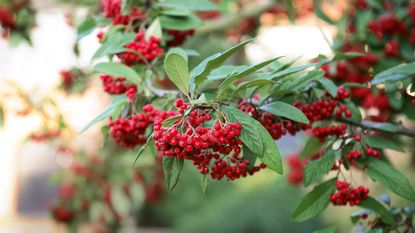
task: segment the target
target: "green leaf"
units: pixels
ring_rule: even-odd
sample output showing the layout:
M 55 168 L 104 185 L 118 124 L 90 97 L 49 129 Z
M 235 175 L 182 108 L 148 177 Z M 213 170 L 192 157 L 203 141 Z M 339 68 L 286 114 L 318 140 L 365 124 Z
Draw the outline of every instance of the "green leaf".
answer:
M 309 156 L 313 155 L 321 150 L 324 145 L 324 143 L 320 142 L 320 140 L 318 138 L 314 137 L 310 137 L 306 143 L 300 155 L 301 158 L 305 158 Z
M 191 91 L 200 86 L 200 85 L 208 76 L 212 71 L 213 70 L 219 67 L 230 57 L 247 44 L 253 40 L 247 40 L 221 53 L 214 54 L 203 61 L 191 71 Z
M 354 101 L 346 100 L 346 104 L 347 108 L 348 109 L 350 110 L 352 114 L 351 119 L 352 120 L 356 122 L 358 122 L 362 121 L 362 115 L 358 107 L 352 102 Z
M 383 137 L 380 137 L 368 136 L 364 138 L 367 140 L 367 144 L 371 147 L 382 149 L 385 148 L 401 152 L 405 152 L 405 151 L 402 147 L 402 146 L 397 143 L 394 142 Z
M 177 115 L 179 116 L 175 116 L 170 118 L 165 119 L 162 123 L 163 128 L 164 127 L 168 127 L 170 126 L 178 120 L 182 118 L 184 116 L 180 115 Z
M 200 0 L 196 1 L 192 0 L 166 0 L 159 3 L 158 2 L 158 6 L 176 9 L 185 9 L 191 11 L 208 11 L 219 10 L 219 7 L 210 1 L 208 0 Z
M 319 159 L 313 160 L 310 161 L 305 168 L 304 173 L 304 186 L 306 187 L 310 185 L 312 183 L 320 181 L 324 176 L 330 172 L 336 160 L 336 156 L 334 152 L 330 151 L 331 152 L 326 153 L 321 157 Z
M 335 183 L 336 179 L 332 179 L 319 185 L 306 195 L 297 206 L 292 216 L 293 220 L 298 221 L 304 221 L 312 218 L 320 214 L 326 209 L 330 202 L 330 195 L 335 192 Z
M 367 35 L 367 30 L 369 22 L 373 19 L 373 13 L 370 11 L 359 11 L 357 15 L 356 13 L 356 25 L 357 34 L 360 39 L 366 39 Z
M 232 123 L 235 122 L 240 122 L 243 127 L 241 134 L 239 137 L 247 148 L 248 148 L 253 152 L 258 155 L 262 162 L 266 164 L 268 168 L 273 170 L 282 175 L 283 171 L 282 163 L 279 150 L 275 142 L 267 130 L 257 121 L 240 110 L 235 108 L 226 106 L 222 106 L 221 110 L 222 109 L 225 114 L 228 121 Z
M 135 159 L 133 163 L 133 169 L 137 161 L 143 152 L 151 143 L 153 141 L 152 136 L 151 134 L 147 139 L 146 143 L 142 146 L 140 148 L 137 152 L 137 155 L 136 153 Z
M 321 19 L 325 21 L 325 22 L 329 24 L 334 25 L 336 24 L 336 22 L 329 18 L 322 10 L 320 6 L 316 6 L 314 11 L 316 16 Z
M 165 156 L 163 160 L 163 169 L 166 182 L 169 189 L 171 192 L 175 187 L 179 179 L 181 171 L 182 171 L 184 161 L 183 159 L 179 159 L 175 157 L 169 157 Z
M 368 163 L 367 173 L 371 179 L 380 182 L 384 186 L 392 191 L 398 195 L 411 201 L 415 201 L 415 192 L 407 178 L 392 166 L 385 162 L 377 159 L 373 159 Z
M 93 68 L 96 72 L 109 75 L 115 77 L 122 77 L 131 82 L 135 84 L 137 84 L 141 83 L 141 79 L 135 71 L 131 68 L 123 64 L 118 63 L 106 62 L 104 63 L 100 63 L 98 64 Z
M 78 133 L 78 135 L 81 134 L 87 130 L 94 125 L 103 120 L 106 119 L 113 114 L 113 113 L 120 105 L 124 105 L 128 100 L 124 95 L 123 98 L 122 98 L 114 103 L 105 110 L 90 122 Z
M 312 233 L 335 233 L 336 231 L 336 226 L 331 226 L 318 230 L 317 230 Z
M 306 124 L 310 123 L 308 118 L 306 117 L 302 111 L 295 107 L 289 104 L 283 102 L 277 101 L 275 102 L 261 106 L 260 109 L 268 112 L 273 114 L 277 116 L 283 117 L 294 121 Z
M 383 71 L 374 76 L 374 77 L 371 83 L 375 85 L 380 83 L 387 82 L 394 82 L 403 80 L 414 76 L 415 74 L 415 63 L 408 63 L 410 64 L 406 64 L 394 67 L 391 68 Z
M 250 170 L 254 168 L 257 158 L 257 155 L 253 152 L 245 145 L 243 145 L 243 155 L 244 159 L 248 160 L 250 162 L 248 166 L 248 170 L 249 168 Z
M 198 18 L 197 16 L 191 15 L 185 17 L 181 17 L 169 16 L 165 15 L 160 17 L 160 20 L 162 28 L 166 29 L 181 30 L 188 30 L 197 28 L 203 25 L 203 21 Z
M 377 129 L 388 132 L 392 133 L 396 133 L 398 130 L 398 126 L 394 124 L 390 123 L 382 123 L 370 121 L 366 121 L 366 120 L 362 122 L 366 123 L 364 124 L 371 127 Z
M 225 79 L 230 76 L 236 73 L 240 73 L 241 71 L 246 69 L 246 68 L 250 66 L 246 65 L 237 66 L 231 65 L 223 65 L 216 69 L 215 69 L 208 75 L 207 79 L 210 80 L 221 80 Z
M 391 225 L 395 223 L 394 219 L 393 217 L 385 207 L 379 202 L 375 199 L 369 196 L 367 199 L 361 201 L 359 205 L 360 207 L 371 210 L 379 214 L 384 222 Z
M 208 188 L 208 175 L 204 175 L 202 176 L 201 185 L 202 191 L 204 195 L 206 195 Z
M 92 33 L 96 26 L 97 26 L 96 23 L 95 19 L 91 16 L 88 16 L 77 28 L 77 38 L 78 42 L 80 40 L 91 33 Z
M 189 89 L 189 83 L 190 81 L 188 64 L 187 55 L 184 50 L 178 48 L 174 48 L 169 51 L 165 58 L 164 65 L 166 72 L 171 81 L 186 95 L 188 95 Z
M 261 63 L 251 66 L 248 67 L 244 69 L 239 72 L 232 74 L 223 81 L 220 85 L 218 89 L 218 93 L 217 96 L 219 100 L 220 98 L 230 85 L 234 83 L 236 81 L 255 72 L 260 69 L 279 59 L 281 57 L 277 58 L 271 59 Z
M 323 86 L 323 87 L 332 97 L 336 97 L 337 95 L 338 88 L 334 83 L 334 82 L 329 79 L 325 78 L 323 78 L 317 81 Z
M 160 18 L 156 18 L 149 27 L 146 31 L 145 37 L 147 41 L 152 36 L 157 38 L 162 39 L 163 35 L 160 20 Z
M 130 33 L 125 34 L 121 33 L 117 33 L 115 34 L 110 36 L 107 41 L 105 41 L 93 56 L 93 60 L 107 55 L 111 55 L 126 51 L 127 50 L 124 46 L 128 43 L 134 40 L 136 34 Z

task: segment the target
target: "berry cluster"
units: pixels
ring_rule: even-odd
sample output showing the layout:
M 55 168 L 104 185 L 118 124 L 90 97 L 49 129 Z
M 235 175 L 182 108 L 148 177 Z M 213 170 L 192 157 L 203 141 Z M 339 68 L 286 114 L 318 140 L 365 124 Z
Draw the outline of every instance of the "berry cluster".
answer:
M 134 52 L 129 52 L 129 51 L 118 54 L 119 57 L 125 65 L 131 66 L 137 64 L 143 64 L 147 62 L 150 62 L 160 55 L 164 53 L 163 49 L 159 47 L 160 39 L 152 36 L 150 36 L 149 41 L 145 39 L 145 32 L 139 32 L 136 36 L 134 41 L 131 42 L 124 47 L 131 50 Z
M 132 21 L 139 19 L 143 16 L 140 10 L 135 7 L 127 14 L 123 14 L 122 11 L 122 0 L 103 0 L 102 3 L 104 13 L 104 17 L 113 19 L 113 25 L 127 25 Z
M 362 151 L 356 150 L 352 150 L 346 155 L 346 159 L 349 160 L 349 161 L 358 159 L 362 157 L 363 153 Z
M 319 127 L 314 127 L 312 130 L 313 135 L 318 138 L 321 142 L 324 142 L 327 137 L 330 136 L 334 136 L 339 137 L 347 133 L 346 132 L 347 126 L 344 124 L 342 124 L 337 126 Z
M 367 148 L 365 151 L 367 155 L 373 156 L 375 158 L 379 158 L 380 156 L 380 154 L 378 150 L 371 148 Z
M 190 111 L 189 116 L 177 120 L 171 127 L 163 127 L 161 119 L 155 122 L 153 138 L 155 141 L 156 149 L 161 152 L 162 156 L 168 156 L 183 159 L 192 160 L 194 165 L 199 169 L 202 174 L 209 174 L 214 179 L 221 179 L 225 177 L 232 180 L 254 174 L 256 172 L 265 167 L 265 165 L 255 166 L 241 156 L 241 148 L 242 142 L 239 138 L 243 126 L 239 122 L 231 123 L 221 123 L 217 121 L 213 122 L 213 127 L 205 127 L 204 124 L 212 120 L 210 113 L 206 110 L 200 110 L 196 108 Z M 180 112 L 191 106 L 179 100 L 175 103 Z
M 363 200 L 364 200 L 368 198 L 369 189 L 365 188 L 364 186 L 360 186 L 356 188 L 352 188 L 348 182 L 344 182 L 337 180 L 336 183 L 336 188 L 338 191 L 330 196 L 330 200 L 333 205 L 345 205 L 349 204 L 350 206 L 359 205 L 362 199 Z
M 71 88 L 75 81 L 75 77 L 73 73 L 69 70 L 64 70 L 60 72 L 60 74 L 62 85 L 64 89 L 65 90 L 69 90 Z
M 15 22 L 12 12 L 8 9 L 4 7 L 0 7 L 0 26 L 4 28 L 5 29 L 9 29 L 14 28 L 16 23 Z
M 129 118 L 119 118 L 114 121 L 111 120 L 107 123 L 110 128 L 110 134 L 113 138 L 115 142 L 126 148 L 133 148 L 137 145 L 144 144 L 146 141 L 145 134 L 148 127 L 157 119 L 163 120 L 170 116 L 175 114 L 172 112 L 162 112 L 155 108 L 150 104 L 143 107 L 143 112 L 135 114 Z
M 293 185 L 301 185 L 304 179 L 304 163 L 300 158 L 298 155 L 293 155 L 288 157 L 287 158 L 287 163 L 290 169 L 290 171 L 288 175 L 288 182 Z
M 269 113 L 256 109 L 254 105 L 246 102 L 247 101 L 243 99 L 241 103 L 238 108 L 247 113 L 259 121 L 268 131 L 273 138 L 273 139 L 277 140 L 288 133 L 294 136 L 298 131 L 310 129 L 312 124 L 314 122 L 329 118 L 335 113 L 337 117 L 350 117 L 351 113 L 345 105 L 339 105 L 339 102 L 350 97 L 350 95 L 343 86 L 339 87 L 337 96 L 333 98 L 328 95 L 325 96 L 325 100 L 321 99 L 309 104 L 304 104 L 300 101 L 295 101 L 294 106 L 301 110 L 309 120 L 311 124 L 300 124 L 287 119 L 281 118 Z
M 184 43 L 188 37 L 193 36 L 193 35 L 195 31 L 194 29 L 190 30 L 181 31 L 177 30 L 168 30 L 167 33 L 168 34 L 170 38 L 167 41 L 167 47 L 173 47 L 178 46 Z
M 125 82 L 125 78 L 121 77 L 116 78 L 108 75 L 101 75 L 100 78 L 103 84 L 104 90 L 106 92 L 111 95 L 118 95 L 126 93 L 131 93 L 128 96 L 136 92 L 136 86 L 131 84 L 126 84 Z

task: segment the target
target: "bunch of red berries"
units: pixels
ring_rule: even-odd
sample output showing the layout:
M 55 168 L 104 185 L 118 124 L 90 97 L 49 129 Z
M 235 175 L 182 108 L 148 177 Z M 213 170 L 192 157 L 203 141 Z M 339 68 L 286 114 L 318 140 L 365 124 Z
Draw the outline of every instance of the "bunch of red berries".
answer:
M 364 200 L 368 198 L 369 189 L 365 188 L 364 186 L 360 186 L 356 188 L 352 188 L 348 182 L 344 182 L 337 180 L 336 183 L 336 188 L 338 191 L 330 196 L 330 200 L 333 205 L 345 205 L 349 204 L 350 206 L 359 205 L 362 199 L 363 200 Z
M 122 0 L 106 0 L 102 1 L 104 16 L 107 18 L 112 18 L 113 20 L 113 25 L 127 25 L 132 21 L 139 19 L 143 16 L 142 15 L 141 11 L 135 7 L 133 7 L 131 11 L 127 14 L 123 14 L 122 11 Z
M 344 124 L 343 124 L 336 126 L 320 127 L 316 127 L 312 129 L 312 132 L 314 136 L 318 138 L 321 142 L 324 142 L 328 136 L 332 136 L 339 137 L 347 133 L 346 132 L 347 126 Z
M 161 120 L 155 122 L 153 138 L 155 141 L 156 149 L 161 152 L 162 156 L 175 157 L 179 159 L 183 159 L 192 160 L 194 165 L 199 169 L 202 174 L 209 174 L 214 179 L 221 179 L 225 177 L 232 180 L 257 172 L 261 168 L 265 168 L 265 165 L 255 166 L 241 156 L 241 150 L 242 142 L 239 138 L 243 126 L 238 122 L 232 123 L 215 121 L 212 127 L 206 127 L 204 124 L 212 120 L 209 110 L 199 109 L 196 108 L 190 111 L 189 115 L 177 120 L 172 126 L 163 128 Z M 181 113 L 187 108 L 192 106 L 186 104 L 181 100 L 177 100 L 176 105 Z
M 115 142 L 126 148 L 133 148 L 137 145 L 144 144 L 146 140 L 145 134 L 148 127 L 158 118 L 163 121 L 167 117 L 173 114 L 172 112 L 168 112 L 162 113 L 150 104 L 143 107 L 143 113 L 138 113 L 129 118 L 119 118 L 114 121 L 111 120 L 107 123 L 110 128 L 110 134 L 113 138 Z
M 371 148 L 367 148 L 365 151 L 367 155 L 373 156 L 375 158 L 379 158 L 380 156 L 380 154 L 378 150 Z
M 136 90 L 136 86 L 132 84 L 126 84 L 125 82 L 125 78 L 121 77 L 116 78 L 108 75 L 101 75 L 100 78 L 103 84 L 104 90 L 106 92 L 111 95 L 118 95 L 123 94 L 127 92 L 135 92 Z
M 64 70 L 60 72 L 60 76 L 62 81 L 63 88 L 66 90 L 69 90 L 72 86 L 74 84 L 75 80 L 74 74 L 69 70 Z
M 384 55 L 387 57 L 398 57 L 399 55 L 399 41 L 395 40 L 393 40 L 385 44 L 384 51 Z
M 143 64 L 147 62 L 150 62 L 160 55 L 164 53 L 163 49 L 159 47 L 160 39 L 152 36 L 150 36 L 149 41 L 145 39 L 145 32 L 141 32 L 136 35 L 135 40 L 131 42 L 124 47 L 131 50 L 135 52 L 126 51 L 119 54 L 118 55 L 124 64 L 131 66 L 135 64 Z
M 293 185 L 299 185 L 303 182 L 304 178 L 304 162 L 302 161 L 298 155 L 291 155 L 293 156 L 289 156 L 286 161 L 290 169 L 290 171 L 288 175 L 288 182 Z
M 346 155 L 346 159 L 349 160 L 349 161 L 358 159 L 362 157 L 363 153 L 362 151 L 356 150 L 352 150 Z
M 70 209 L 63 206 L 61 206 L 55 205 L 57 206 L 52 206 L 49 208 L 53 217 L 53 219 L 57 222 L 68 224 L 69 223 L 74 219 L 75 215 L 75 213 L 71 210 Z
M 178 30 L 168 30 L 167 33 L 170 37 L 167 41 L 167 46 L 169 47 L 173 47 L 178 46 L 184 43 L 188 37 L 193 36 L 193 35 L 195 31 L 194 29 L 190 30 L 186 30 L 182 31 Z
M 15 27 L 16 23 L 13 16 L 12 12 L 8 9 L 4 7 L 0 7 L 0 26 L 6 29 L 14 28 Z

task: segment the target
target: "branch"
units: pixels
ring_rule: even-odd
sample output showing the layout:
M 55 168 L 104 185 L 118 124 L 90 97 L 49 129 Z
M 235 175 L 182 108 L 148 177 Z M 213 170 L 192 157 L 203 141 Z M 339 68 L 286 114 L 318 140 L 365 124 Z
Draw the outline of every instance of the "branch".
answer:
M 257 16 L 269 8 L 276 4 L 277 1 L 273 0 L 269 0 L 264 3 L 260 5 L 256 4 L 253 5 L 257 5 L 259 6 L 255 6 L 251 5 L 247 7 L 249 9 L 245 9 L 238 13 L 230 14 L 232 15 L 225 16 L 217 20 L 213 20 L 204 26 L 201 27 L 196 30 L 197 35 L 202 35 L 216 31 L 224 30 L 232 27 L 235 26 L 238 21 L 241 21 L 247 18 L 253 17 Z
M 411 137 L 415 138 L 415 129 L 404 127 L 406 126 L 400 125 L 393 125 L 397 128 L 393 130 L 389 130 L 384 128 L 379 127 L 379 123 L 371 121 L 367 121 L 355 122 L 349 119 L 342 118 L 337 120 L 337 121 L 351 125 L 359 127 L 366 129 L 373 130 L 386 133 L 394 133 Z

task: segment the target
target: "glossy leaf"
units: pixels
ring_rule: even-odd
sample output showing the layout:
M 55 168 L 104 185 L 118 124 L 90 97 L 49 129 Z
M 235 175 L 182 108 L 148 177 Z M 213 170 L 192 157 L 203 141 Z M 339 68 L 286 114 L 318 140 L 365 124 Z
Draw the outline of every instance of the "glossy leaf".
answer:
M 383 137 L 366 136 L 365 138 L 369 146 L 376 148 L 382 149 L 384 148 L 393 150 L 401 152 L 405 152 L 405 151 L 402 147 L 402 146 L 395 142 L 387 139 Z
M 170 79 L 183 93 L 187 95 L 189 91 L 189 83 L 190 81 L 188 63 L 187 56 L 184 50 L 177 48 L 175 48 L 170 50 L 165 59 L 164 64 L 165 69 L 167 74 Z
M 293 220 L 298 221 L 304 221 L 315 217 L 320 214 L 326 209 L 329 204 L 330 200 L 330 195 L 335 192 L 335 178 L 325 182 L 321 184 L 316 187 L 303 198 L 297 206 L 292 216 Z
M 390 190 L 398 195 L 411 201 L 415 201 L 415 192 L 407 178 L 392 166 L 384 161 L 377 159 L 373 159 L 368 163 L 367 173 L 371 179 L 377 181 Z
M 361 201 L 359 205 L 359 206 L 373 211 L 379 214 L 384 222 L 390 224 L 394 224 L 394 222 L 395 222 L 393 217 L 385 207 L 379 202 L 375 199 L 369 196 L 367 199 Z
M 383 71 L 374 76 L 373 81 L 372 79 L 372 84 L 377 84 L 385 82 L 394 82 L 403 80 L 412 77 L 415 73 L 415 63 L 408 63 L 410 64 L 406 64 L 394 67 L 391 68 Z
M 165 156 L 163 160 L 163 169 L 166 182 L 169 189 L 171 191 L 174 189 L 178 182 L 183 166 L 184 161 L 183 159 L 179 159 L 175 157 L 169 157 Z
M 160 19 L 158 18 L 156 18 L 148 28 L 146 31 L 145 36 L 146 40 L 150 40 L 148 39 L 152 36 L 157 38 L 162 39 L 163 35 L 162 29 L 161 26 Z
M 309 119 L 305 116 L 303 112 L 297 108 L 289 104 L 283 102 L 277 101 L 275 102 L 261 106 L 260 109 L 268 112 L 273 114 L 273 115 L 282 117 L 298 122 L 306 124 L 310 124 Z
M 160 20 L 162 28 L 166 29 L 179 30 L 188 30 L 197 28 L 203 25 L 203 21 L 198 18 L 197 16 L 191 15 L 184 17 L 178 17 L 164 15 L 160 17 Z
M 306 187 L 313 183 L 320 181 L 324 176 L 330 172 L 336 160 L 336 156 L 334 152 L 330 151 L 329 153 L 326 153 L 321 156 L 323 157 L 317 158 L 319 159 L 309 161 L 309 162 L 306 166 L 304 172 L 304 186 Z
M 106 63 L 101 63 L 97 64 L 94 68 L 94 71 L 102 74 L 106 74 L 115 77 L 122 77 L 131 82 L 135 84 L 137 84 L 141 83 L 141 79 L 135 71 L 131 68 L 123 64 L 118 63 L 104 62 Z
M 134 40 L 135 36 L 135 34 L 131 33 L 125 34 L 121 33 L 117 33 L 115 34 L 110 36 L 107 41 L 105 41 L 93 56 L 93 60 L 104 56 L 111 55 L 126 51 L 125 45 L 130 42 Z
M 240 138 L 244 144 L 246 146 L 253 152 L 258 155 L 259 159 L 264 163 L 271 169 L 282 175 L 283 171 L 282 163 L 279 150 L 275 142 L 267 130 L 257 121 L 240 110 L 232 107 L 222 106 L 221 110 L 222 109 L 225 114 L 228 121 L 231 122 L 240 122 L 244 128 L 241 132 Z
M 305 158 L 310 156 L 313 155 L 321 150 L 324 145 L 324 143 L 320 142 L 320 140 L 318 138 L 314 137 L 310 137 L 306 143 L 300 155 L 301 158 Z
M 198 87 L 200 86 L 200 85 L 208 76 L 213 70 L 219 67 L 230 57 L 247 44 L 253 40 L 247 40 L 221 53 L 214 54 L 203 61 L 191 71 L 191 90 L 193 90 Z

